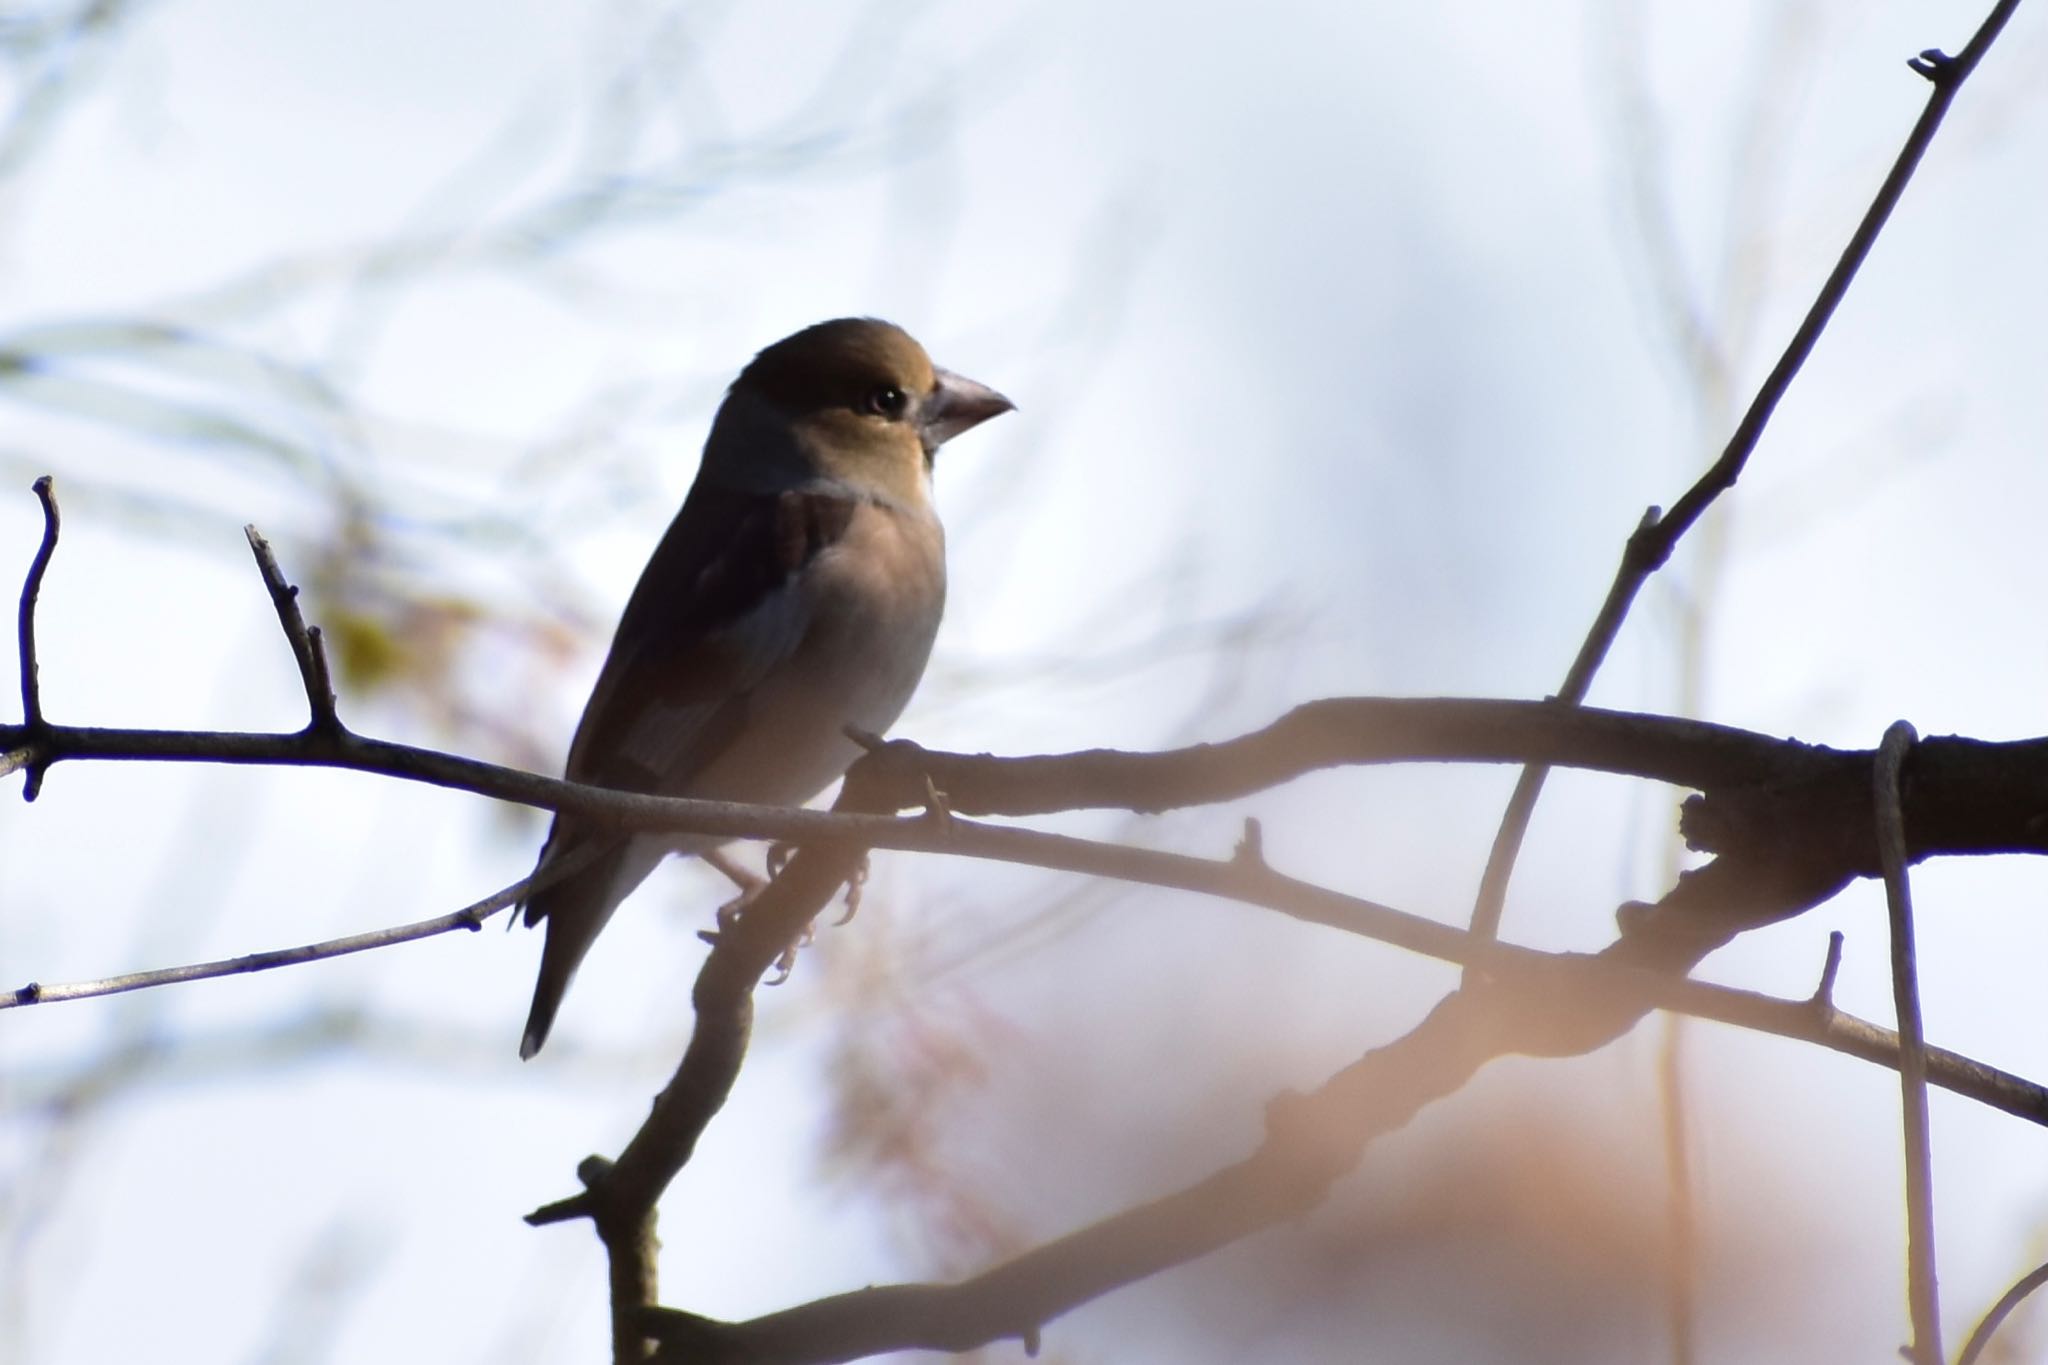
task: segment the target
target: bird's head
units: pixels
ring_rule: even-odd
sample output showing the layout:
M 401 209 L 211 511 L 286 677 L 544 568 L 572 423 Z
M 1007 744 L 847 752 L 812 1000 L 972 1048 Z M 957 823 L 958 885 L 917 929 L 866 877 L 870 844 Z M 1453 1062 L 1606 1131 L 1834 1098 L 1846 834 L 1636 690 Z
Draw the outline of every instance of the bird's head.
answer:
M 920 344 L 898 326 L 874 319 L 837 319 L 810 326 L 762 350 L 734 382 L 707 450 L 707 461 L 746 461 L 753 469 L 726 471 L 750 484 L 763 472 L 762 462 L 796 465 L 780 472 L 827 476 L 860 487 L 921 503 L 935 451 L 948 440 L 1015 406 L 1003 395 L 986 386 L 934 366 Z

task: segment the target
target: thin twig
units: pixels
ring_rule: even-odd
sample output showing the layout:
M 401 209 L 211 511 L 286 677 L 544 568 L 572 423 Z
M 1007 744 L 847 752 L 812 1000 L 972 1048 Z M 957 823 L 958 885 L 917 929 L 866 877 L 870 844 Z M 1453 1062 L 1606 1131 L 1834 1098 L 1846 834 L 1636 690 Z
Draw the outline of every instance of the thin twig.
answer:
M 52 476 L 43 475 L 31 485 L 41 505 L 44 522 L 42 537 L 24 581 L 18 607 L 18 637 L 20 684 L 24 728 L 32 735 L 46 726 L 40 698 L 38 653 L 35 638 L 35 615 L 42 583 L 59 537 L 60 518 Z M 32 802 L 39 792 L 47 761 L 25 758 L 23 800 Z
M 1890 920 L 1893 990 L 1899 1031 L 1908 1232 L 1909 1295 L 1914 1335 L 1911 1357 L 1921 1365 L 1942 1365 L 1934 1231 L 1931 1145 L 1929 1135 L 1926 1049 L 1920 1003 L 1902 791 L 1904 764 L 1918 737 L 1913 726 L 1902 720 L 1889 727 L 1878 752 L 1874 785 L 1876 831 Z
M 290 967 L 397 945 L 460 930 L 477 930 L 495 914 L 586 866 L 599 850 L 591 849 L 551 861 L 547 868 L 453 912 L 432 918 L 290 948 L 264 951 L 234 958 L 149 970 L 93 980 L 54 984 L 29 983 L 0 998 L 0 1009 L 87 999 L 176 984 Z
M 252 523 L 243 529 L 282 628 L 292 649 L 309 705 L 308 732 L 334 735 L 344 730 L 338 716 L 336 695 L 319 628 L 308 628 L 298 601 L 299 588 L 287 581 L 267 541 Z
M 1818 1012 L 1829 1013 L 1834 1011 L 1833 993 L 1842 962 L 1846 936 L 1841 930 L 1830 931 L 1828 946 L 1821 975 L 1810 1001 L 1811 1006 Z
M 1956 1365 L 1974 1365 L 2004 1321 L 2024 1299 L 2048 1282 L 2048 1263 L 2037 1267 L 2008 1289 L 1985 1315 L 1969 1337 L 1957 1359 Z
M 1650 507 L 1628 540 L 1617 575 L 1555 699 L 1571 705 L 1582 702 L 1642 587 L 1668 560 L 1680 540 L 1721 494 L 1735 485 L 1776 409 L 1815 347 L 1875 243 L 1958 92 L 2017 7 L 2018 0 L 2000 0 L 1961 55 L 1951 58 L 1931 49 L 1910 65 L 1934 85 L 1928 102 L 1842 254 L 1775 366 L 1768 374 L 1720 456 L 1664 515 Z M 1470 920 L 1472 929 L 1489 938 L 1497 935 L 1509 881 L 1548 769 L 1534 767 L 1522 773 L 1497 832 Z

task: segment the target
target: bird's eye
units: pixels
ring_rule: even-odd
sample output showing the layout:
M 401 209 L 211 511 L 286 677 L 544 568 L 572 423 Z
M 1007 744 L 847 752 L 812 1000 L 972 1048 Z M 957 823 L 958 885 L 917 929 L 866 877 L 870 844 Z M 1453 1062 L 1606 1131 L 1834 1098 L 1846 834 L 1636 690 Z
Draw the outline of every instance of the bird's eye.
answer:
M 907 396 L 902 389 L 893 385 L 883 385 L 872 390 L 862 399 L 862 409 L 867 413 L 891 419 L 903 416 L 908 401 Z

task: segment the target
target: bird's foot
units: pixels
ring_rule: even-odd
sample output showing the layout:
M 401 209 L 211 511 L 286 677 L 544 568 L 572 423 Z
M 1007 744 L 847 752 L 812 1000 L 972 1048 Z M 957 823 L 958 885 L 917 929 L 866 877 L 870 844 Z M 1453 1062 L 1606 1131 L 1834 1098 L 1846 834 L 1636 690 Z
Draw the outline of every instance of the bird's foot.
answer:
M 858 912 L 862 899 L 862 895 L 869 873 L 869 859 L 864 854 L 846 882 L 844 900 L 844 912 L 834 923 L 834 927 L 842 926 L 850 922 Z
M 730 930 L 794 855 L 795 846 L 778 843 L 769 850 L 769 876 L 765 879 L 752 876 L 719 855 L 702 855 L 741 888 L 738 894 L 717 908 L 715 914 L 717 929 L 700 931 L 699 939 L 715 945 L 723 932 Z M 774 974 L 764 983 L 771 986 L 783 984 L 791 975 L 799 952 L 815 943 L 816 925 L 806 924 L 801 934 L 777 956 L 773 964 Z M 869 859 L 863 854 L 845 883 L 844 912 L 834 923 L 834 928 L 850 922 L 858 911 L 869 872 Z
M 786 982 L 791 976 L 800 950 L 809 946 L 814 940 L 814 932 L 808 925 L 797 940 L 783 949 L 773 963 L 774 974 L 765 981 L 766 986 L 778 986 Z

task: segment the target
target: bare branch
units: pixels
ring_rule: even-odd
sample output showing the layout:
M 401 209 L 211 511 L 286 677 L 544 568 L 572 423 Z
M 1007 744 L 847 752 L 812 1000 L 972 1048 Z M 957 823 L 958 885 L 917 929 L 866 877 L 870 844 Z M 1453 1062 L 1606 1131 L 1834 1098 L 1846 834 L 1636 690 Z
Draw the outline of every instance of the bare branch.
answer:
M 307 626 L 297 600 L 299 589 L 286 580 L 269 543 L 252 524 L 243 528 L 268 593 L 295 658 L 309 704 L 308 732 L 328 734 L 337 733 L 344 729 L 338 717 L 337 700 L 319 628 Z
M 1731 727 L 1639 714 L 1534 702 L 1457 699 L 1330 698 L 1297 706 L 1263 729 L 1230 740 L 1147 753 L 1106 750 L 1009 758 L 946 753 L 895 740 L 883 750 L 889 773 L 901 775 L 901 808 L 922 807 L 928 776 L 957 814 L 1028 815 L 1091 808 L 1151 813 L 1230 800 L 1333 767 L 1421 762 L 1544 762 L 1666 782 L 1693 790 L 1731 792 L 1728 801 L 1688 816 L 1705 831 L 1729 831 L 1748 807 L 1732 793 L 1756 789 L 1868 791 L 1870 751 L 1838 751 Z M 609 792 L 447 753 L 341 734 L 199 731 L 0 725 L 0 747 L 23 746 L 35 761 L 193 762 L 275 766 L 320 766 L 372 772 L 644 828 L 684 828 L 673 821 L 700 819 L 693 832 L 789 839 L 854 832 L 821 811 L 766 825 L 760 807 Z M 1959 780 L 1985 780 L 2000 764 L 2048 764 L 2048 740 L 1994 744 L 1942 738 L 1927 743 L 1956 758 Z
M 1693 1190 L 1688 1098 L 1684 1080 L 1682 1018 L 1669 1014 L 1664 1018 L 1658 1058 L 1657 1085 L 1664 1152 L 1668 1255 L 1664 1283 L 1672 1365 L 1692 1365 L 1696 1354 L 1697 1302 L 1698 1219 Z
M 616 1165 L 594 1156 L 578 1168 L 586 1191 L 527 1215 L 537 1225 L 590 1217 L 613 1259 L 615 1341 L 643 1329 L 665 1338 L 675 1360 L 824 1361 L 913 1346 L 957 1350 L 1036 1330 L 1043 1321 L 1116 1286 L 1197 1256 L 1310 1207 L 1377 1134 L 1404 1124 L 1416 1108 L 1460 1087 L 1483 1061 L 1500 1054 L 1574 1055 L 1606 1045 L 1652 1008 L 1672 1008 L 1806 1038 L 1873 1060 L 1896 1059 L 1898 1045 L 1879 1029 L 1804 1001 L 1772 1000 L 1678 978 L 1715 947 L 1785 913 L 1768 902 L 1777 870 L 1720 863 L 1689 875 L 1657 906 L 1638 907 L 1620 940 L 1599 955 L 1544 954 L 1391 912 L 1394 922 L 1437 942 L 1448 959 L 1483 966 L 1485 975 L 1447 999 L 1420 1030 L 1357 1065 L 1389 1069 L 1406 1091 L 1338 1076 L 1313 1097 L 1276 1104 L 1275 1136 L 1252 1158 L 1166 1200 L 1124 1213 L 951 1290 L 922 1286 L 843 1296 L 735 1326 L 654 1309 L 650 1245 L 656 1200 L 685 1163 L 737 1077 L 751 1031 L 751 990 L 849 872 L 860 853 L 843 844 L 805 850 L 715 945 L 692 994 L 698 1021 L 684 1060 Z M 1242 856 L 1207 861 L 1114 846 L 1093 846 L 1108 864 L 1073 869 L 1224 895 L 1330 924 L 1339 905 L 1371 923 L 1386 909 L 1292 880 Z M 872 752 L 849 776 L 840 809 L 885 809 L 901 798 L 876 789 L 903 779 L 889 768 L 902 746 Z M 2048 1123 L 2048 1091 L 2016 1077 L 2001 1077 L 1980 1093 L 2015 1099 Z M 1973 1086 L 1987 1078 L 1981 1064 L 1954 1057 L 1936 1069 Z M 949 831 L 981 829 L 956 820 Z
M 1930 49 L 1911 65 L 1934 85 L 1927 104 L 1843 252 L 1775 366 L 1766 377 L 1720 456 L 1665 515 L 1650 507 L 1628 540 L 1614 581 L 1555 698 L 1568 705 L 1582 702 L 1644 584 L 1666 563 L 1680 541 L 1720 495 L 1736 484 L 1778 405 L 1811 354 L 1895 208 L 1960 89 L 2016 9 L 2018 0 L 2000 0 L 1959 57 L 1951 58 Z M 1472 927 L 1487 938 L 1497 935 L 1509 881 L 1547 772 L 1538 765 L 1521 774 L 1493 843 L 1471 918 Z
M 1842 961 L 1845 937 L 1841 930 L 1830 931 L 1827 953 L 1824 960 L 1823 970 L 1810 1001 L 1811 1005 L 1817 1010 L 1826 1013 L 1834 1012 L 1833 992 Z
M 1909 1296 L 1914 1334 L 1910 1355 L 1920 1365 L 1942 1365 L 1936 1264 L 1925 1044 L 1919 993 L 1902 789 L 1904 765 L 1918 738 L 1914 728 L 1902 719 L 1888 728 L 1878 753 L 1874 785 L 1877 842 L 1889 910 L 1893 991 L 1899 1031 L 1908 1232 Z
M 24 763 L 69 760 L 202 762 L 329 767 L 383 774 L 575 815 L 621 829 L 682 831 L 799 843 L 844 840 L 864 847 L 936 851 L 1181 884 L 1182 873 L 1142 862 L 1165 855 L 974 822 L 960 815 L 1041 813 L 1094 807 L 1151 811 L 1222 800 L 1332 766 L 1416 761 L 1551 762 L 1698 787 L 1706 793 L 1685 803 L 1684 829 L 1695 848 L 1779 859 L 1778 877 L 1801 882 L 1811 904 L 1853 878 L 1879 873 L 1868 811 L 1873 753 L 1820 747 L 1697 722 L 1544 703 L 1443 699 L 1337 698 L 1300 706 L 1267 728 L 1225 743 L 1149 753 L 1107 751 L 1015 758 L 940 753 L 898 741 L 863 763 L 888 776 L 897 809 L 923 805 L 927 776 L 947 793 L 952 821 L 781 809 L 603 790 L 440 752 L 354 735 L 205 732 L 0 726 L 0 774 Z M 1906 802 L 1911 856 L 2048 852 L 2041 793 L 2048 768 L 2048 739 L 1991 742 L 1948 736 L 1922 741 Z M 1405 916 L 1388 931 L 1416 943 L 1442 943 L 1447 926 Z
M 458 930 L 476 931 L 497 912 L 585 867 L 598 853 L 596 848 L 553 861 L 544 869 L 456 911 L 432 918 L 292 948 L 265 951 L 233 958 L 134 973 L 88 981 L 48 985 L 31 982 L 0 998 L 0 1008 L 86 999 L 175 984 L 289 967 L 411 942 Z

